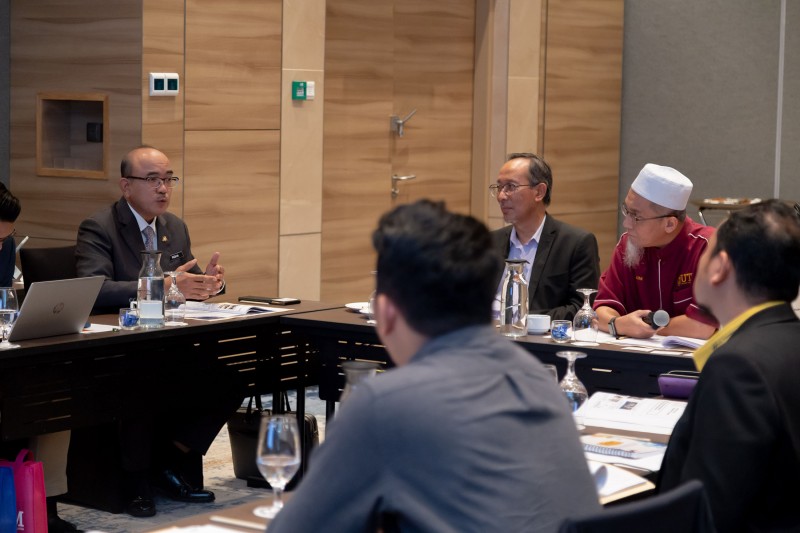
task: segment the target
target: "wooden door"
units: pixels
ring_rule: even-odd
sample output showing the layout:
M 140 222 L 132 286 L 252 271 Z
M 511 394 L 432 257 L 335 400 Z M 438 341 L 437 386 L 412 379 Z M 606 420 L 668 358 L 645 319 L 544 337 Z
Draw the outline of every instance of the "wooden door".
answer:
M 395 205 L 423 198 L 445 200 L 450 208 L 462 212 L 469 212 L 470 187 L 475 9 L 474 0 L 446 0 L 434 2 L 419 0 L 331 0 L 327 1 L 326 38 L 322 235 L 322 299 L 336 301 L 366 300 L 372 289 L 375 259 L 370 238 L 380 216 Z M 404 117 L 414 109 L 418 110 L 405 125 L 402 138 L 390 130 L 390 115 Z M 397 183 L 399 194 L 392 198 L 392 175 L 416 175 L 416 179 Z

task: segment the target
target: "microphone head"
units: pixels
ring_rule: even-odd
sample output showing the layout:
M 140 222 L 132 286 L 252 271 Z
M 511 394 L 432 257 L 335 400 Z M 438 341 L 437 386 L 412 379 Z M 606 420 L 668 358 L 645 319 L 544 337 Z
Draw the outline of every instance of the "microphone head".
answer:
M 650 325 L 653 329 L 657 329 L 668 325 L 670 320 L 669 314 L 663 310 L 656 310 L 658 311 L 650 312 L 643 320 L 644 322 Z

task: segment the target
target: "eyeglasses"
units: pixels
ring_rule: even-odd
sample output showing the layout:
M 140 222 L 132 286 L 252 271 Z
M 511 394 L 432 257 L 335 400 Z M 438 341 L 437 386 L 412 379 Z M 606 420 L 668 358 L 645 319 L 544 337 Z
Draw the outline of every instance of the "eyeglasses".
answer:
M 623 217 L 630 218 L 634 224 L 644 221 L 666 218 L 670 217 L 674 217 L 677 215 L 673 212 L 668 214 L 650 217 L 641 217 L 637 215 L 630 213 L 626 205 L 621 203 L 620 210 L 623 216 Z
M 14 228 L 10 234 L 4 237 L 0 238 L 0 245 L 4 243 L 7 240 L 13 238 L 16 234 L 16 229 Z
M 173 188 L 178 185 L 181 178 L 174 176 L 163 178 L 155 176 L 142 177 L 132 176 L 125 176 L 126 179 L 132 179 L 144 181 L 153 188 L 157 189 L 164 185 L 168 188 Z
M 492 197 L 495 198 L 501 193 L 505 193 L 507 196 L 511 196 L 515 194 L 519 188 L 524 187 L 532 187 L 535 185 L 522 185 L 512 182 L 501 184 L 494 184 L 489 186 L 489 190 Z

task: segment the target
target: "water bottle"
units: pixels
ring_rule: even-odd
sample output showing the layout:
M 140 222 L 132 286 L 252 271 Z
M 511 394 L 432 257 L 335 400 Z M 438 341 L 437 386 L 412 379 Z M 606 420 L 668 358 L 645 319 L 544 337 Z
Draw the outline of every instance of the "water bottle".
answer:
M 502 284 L 500 306 L 500 334 L 511 337 L 518 337 L 527 335 L 528 293 L 528 285 L 524 275 L 524 265 L 528 262 L 523 259 L 507 259 L 505 277 Z
M 152 329 L 164 327 L 164 275 L 160 265 L 161 252 L 154 250 L 150 251 L 142 251 L 142 266 L 139 273 L 138 281 L 137 300 L 139 311 L 139 327 L 147 329 Z

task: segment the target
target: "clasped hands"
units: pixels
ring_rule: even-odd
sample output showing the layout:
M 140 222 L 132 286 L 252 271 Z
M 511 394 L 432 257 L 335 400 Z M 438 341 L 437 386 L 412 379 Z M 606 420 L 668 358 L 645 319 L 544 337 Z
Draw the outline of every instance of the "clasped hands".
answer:
M 218 261 L 220 256 L 220 252 L 214 252 L 205 270 L 205 274 L 196 274 L 188 271 L 197 264 L 197 258 L 187 262 L 176 269 L 177 274 L 177 284 L 179 289 L 188 300 L 205 300 L 217 294 L 222 290 L 224 283 L 224 275 L 225 269 Z M 169 288 L 171 281 L 165 280 L 167 285 L 165 289 Z

